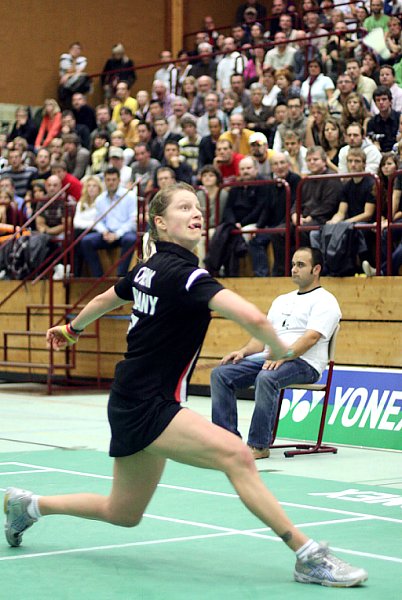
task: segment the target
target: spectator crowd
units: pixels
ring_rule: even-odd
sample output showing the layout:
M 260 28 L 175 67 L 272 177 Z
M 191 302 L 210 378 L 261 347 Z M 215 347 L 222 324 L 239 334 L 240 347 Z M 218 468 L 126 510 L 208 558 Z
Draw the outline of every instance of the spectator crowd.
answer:
M 249 253 L 254 276 L 285 275 L 285 222 L 290 219 L 292 246 L 295 240 L 295 228 L 301 226 L 301 243 L 324 250 L 326 272 L 335 275 L 374 274 L 375 222 L 381 218 L 382 272 L 386 271 L 387 234 L 390 214 L 393 224 L 402 223 L 402 176 L 397 174 L 402 156 L 402 34 L 399 2 L 361 1 L 349 4 L 332 0 L 303 0 L 299 11 L 290 0 L 273 0 L 271 12 L 254 0 L 248 0 L 237 8 L 230 33 L 217 30 L 212 16 L 206 16 L 190 50 L 182 50 L 175 59 L 169 49 L 161 50 L 151 89 L 136 89 L 136 70 L 122 43 L 115 44 L 101 76 L 103 103 L 91 107 L 92 85 L 81 43 L 75 42 L 60 56 L 58 90 L 34 115 L 29 107 L 18 107 L 11 129 L 0 137 L 0 243 L 14 226 L 33 216 L 32 228 L 59 244 L 68 230 L 75 239 L 89 228 L 75 248 L 74 274 L 99 277 L 103 274 L 98 249 L 120 247 L 122 259 L 117 274 L 126 273 L 137 236 L 138 196 L 149 198 L 159 189 L 179 181 L 195 186 L 206 217 L 206 235 L 210 241 L 207 255 L 205 243 L 200 244 L 199 259 L 219 275 L 238 275 L 238 264 L 232 253 Z M 392 273 L 397 276 L 402 262 L 402 228 L 392 227 Z M 235 229 L 241 229 L 244 244 L 231 244 L 230 234 Z M 35 213 L 56 193 L 57 200 L 35 217 Z M 61 263 L 55 270 L 56 279 L 65 276 Z M 374 189 L 374 175 L 379 178 L 381 197 Z M 342 178 L 323 176 L 341 174 Z

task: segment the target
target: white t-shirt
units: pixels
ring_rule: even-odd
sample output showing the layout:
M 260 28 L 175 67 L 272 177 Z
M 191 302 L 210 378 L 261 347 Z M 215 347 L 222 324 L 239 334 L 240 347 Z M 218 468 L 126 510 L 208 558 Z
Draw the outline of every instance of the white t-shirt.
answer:
M 335 89 L 335 85 L 330 78 L 320 73 L 315 81 L 311 87 L 311 102 L 327 102 L 327 98 L 326 91 Z M 302 84 L 300 94 L 306 102 L 308 100 L 310 84 L 309 86 L 309 77 Z
M 308 330 L 313 330 L 320 333 L 321 337 L 316 344 L 300 357 L 308 363 L 321 374 L 327 366 L 328 360 L 328 347 L 330 339 L 341 317 L 340 307 L 334 295 L 321 287 L 308 292 L 300 294 L 297 290 L 278 296 L 273 302 L 267 316 L 281 340 L 288 346 L 292 344 Z

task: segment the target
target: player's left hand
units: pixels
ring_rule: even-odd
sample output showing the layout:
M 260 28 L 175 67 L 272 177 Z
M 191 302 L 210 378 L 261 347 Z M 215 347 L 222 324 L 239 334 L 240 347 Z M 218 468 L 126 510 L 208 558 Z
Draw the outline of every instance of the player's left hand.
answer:
M 52 347 L 54 350 L 58 351 L 76 343 L 79 339 L 79 335 L 75 335 L 71 333 L 67 334 L 66 335 L 65 326 L 57 326 L 51 328 L 47 331 L 46 338 L 48 348 Z

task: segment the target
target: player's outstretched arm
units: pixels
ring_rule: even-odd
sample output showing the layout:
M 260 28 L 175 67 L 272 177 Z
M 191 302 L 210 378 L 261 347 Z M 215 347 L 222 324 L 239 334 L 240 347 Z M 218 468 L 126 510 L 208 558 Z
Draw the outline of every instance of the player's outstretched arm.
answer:
M 237 294 L 229 290 L 225 289 L 218 292 L 209 302 L 209 308 L 217 312 L 224 317 L 236 322 L 249 332 L 255 338 L 261 342 L 270 346 L 270 354 L 273 358 L 278 359 L 285 356 L 288 349 L 280 340 L 274 330 L 271 324 L 263 313 L 253 304 L 247 301 Z
M 105 314 L 127 303 L 127 301 L 120 298 L 115 292 L 113 286 L 105 292 L 92 299 L 73 320 L 70 324 L 50 328 L 47 332 L 46 336 L 47 346 L 52 348 L 57 351 L 61 350 L 77 342 L 82 331 L 90 324 Z

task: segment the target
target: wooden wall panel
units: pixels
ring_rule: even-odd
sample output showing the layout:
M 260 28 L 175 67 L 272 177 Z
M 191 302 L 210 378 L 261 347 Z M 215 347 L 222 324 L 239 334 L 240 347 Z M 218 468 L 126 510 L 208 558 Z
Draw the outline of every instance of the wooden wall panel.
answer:
M 361 366 L 400 367 L 402 363 L 402 316 L 401 311 L 402 277 L 386 278 L 379 277 L 370 279 L 358 278 L 324 278 L 322 284 L 334 293 L 340 302 L 343 315 L 336 356 L 337 364 Z M 202 349 L 199 365 L 193 376 L 193 383 L 208 384 L 211 365 L 217 365 L 223 355 L 242 346 L 250 336 L 237 325 L 216 316 L 212 321 Z M 47 306 L 48 282 L 35 286 L 27 285 L 0 310 L 0 359 L 3 358 L 3 331 L 25 330 L 25 308 L 28 303 L 44 303 L 32 320 L 31 330 L 45 333 L 49 323 Z M 101 377 L 112 377 L 116 361 L 121 360 L 125 349 L 125 338 L 131 306 L 127 305 L 100 320 Z M 225 286 L 239 293 L 256 304 L 265 312 L 273 298 L 294 288 L 290 279 L 233 278 L 223 280 Z M 30 355 L 32 361 L 47 365 L 49 358 L 43 335 L 35 337 L 9 336 L 9 357 L 17 361 L 27 361 Z M 76 376 L 96 377 L 96 340 L 83 337 L 77 348 L 77 367 L 72 374 Z M 89 288 L 89 282 L 76 281 L 70 285 L 70 299 L 77 299 Z M 55 286 L 55 297 L 58 303 L 64 303 L 66 290 L 60 281 Z M 0 281 L 0 293 L 2 298 L 16 286 L 16 282 Z M 55 359 L 58 365 L 64 364 L 65 355 L 55 353 Z M 0 372 L 16 369 L 0 367 Z M 103 290 L 110 286 L 111 282 L 103 284 Z M 94 332 L 94 324 L 87 331 Z
M 71 0 L 67 2 L 56 2 L 52 0 L 3 0 L 0 4 L 0 20 L 2 27 L 0 46 L 5 59 L 2 64 L 2 75 L 0 79 L 0 102 L 41 105 L 45 97 L 56 97 L 58 78 L 58 63 L 60 54 L 67 51 L 69 45 L 75 41 L 80 41 L 88 60 L 88 73 L 99 73 L 110 54 L 111 47 L 118 42 L 123 42 L 128 55 L 139 65 L 158 61 L 158 54 L 164 45 L 166 28 L 171 29 L 165 17 L 165 0 L 152 0 L 152 10 L 147 10 L 146 5 L 138 0 L 122 0 L 112 3 L 107 0 Z M 138 71 L 138 82 L 133 89 L 149 88 L 152 80 L 153 70 Z M 91 103 L 96 104 L 100 99 L 98 81 L 97 88 Z

